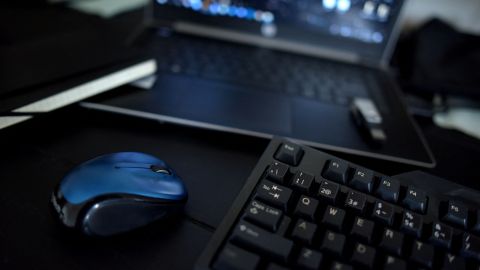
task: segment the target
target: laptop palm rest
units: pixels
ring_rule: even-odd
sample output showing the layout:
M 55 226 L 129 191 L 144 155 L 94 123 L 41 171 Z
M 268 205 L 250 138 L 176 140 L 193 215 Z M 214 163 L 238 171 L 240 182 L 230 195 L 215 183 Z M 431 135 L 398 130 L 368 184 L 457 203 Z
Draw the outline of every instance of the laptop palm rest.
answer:
M 135 110 L 182 119 L 238 129 L 258 131 L 269 134 L 290 134 L 292 128 L 290 99 L 265 91 L 249 91 L 238 85 L 230 85 L 225 83 L 178 75 L 159 75 L 156 83 L 151 90 L 136 92 L 130 95 L 122 96 L 111 99 L 108 103 L 113 106 Z

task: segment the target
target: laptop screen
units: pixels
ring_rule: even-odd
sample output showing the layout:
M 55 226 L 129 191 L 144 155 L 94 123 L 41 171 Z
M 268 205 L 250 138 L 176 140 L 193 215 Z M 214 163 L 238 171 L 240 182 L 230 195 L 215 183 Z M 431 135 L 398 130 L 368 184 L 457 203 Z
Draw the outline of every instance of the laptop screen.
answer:
M 403 0 L 249 0 L 156 0 L 155 17 L 158 19 L 180 21 L 188 23 L 238 31 L 276 40 L 280 40 L 303 44 L 351 53 L 374 62 L 379 61 L 384 57 L 384 52 L 390 39 L 402 5 Z

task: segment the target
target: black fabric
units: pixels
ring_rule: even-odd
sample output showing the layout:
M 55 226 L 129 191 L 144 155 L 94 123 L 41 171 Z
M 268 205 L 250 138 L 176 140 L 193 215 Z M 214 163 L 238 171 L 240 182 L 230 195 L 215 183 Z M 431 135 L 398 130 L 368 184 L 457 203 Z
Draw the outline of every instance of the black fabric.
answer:
M 399 69 L 402 77 L 401 81 L 406 88 L 413 92 L 442 93 L 446 94 L 466 96 L 480 99 L 480 67 L 480 37 L 459 32 L 447 24 L 437 19 L 428 22 L 416 31 L 408 36 L 402 39 L 399 44 L 394 58 Z
M 106 20 L 96 16 L 84 14 L 58 5 L 49 5 L 22 3 L 24 4 L 0 3 L 0 99 L 26 94 L 39 88 L 48 86 L 53 82 L 57 83 L 61 80 L 67 80 L 73 77 L 104 68 L 116 63 L 135 58 L 142 53 L 128 46 L 127 42 L 131 34 L 138 28 L 142 21 L 142 12 L 138 11 L 129 17 L 129 24 L 124 23 L 121 16 L 117 20 Z

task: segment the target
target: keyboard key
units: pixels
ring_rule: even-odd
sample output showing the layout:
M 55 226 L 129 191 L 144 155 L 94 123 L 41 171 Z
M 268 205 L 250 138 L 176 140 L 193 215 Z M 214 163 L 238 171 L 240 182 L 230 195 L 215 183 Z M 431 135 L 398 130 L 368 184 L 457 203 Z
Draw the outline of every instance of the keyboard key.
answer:
M 387 178 L 385 178 L 381 180 L 376 192 L 376 193 L 381 199 L 394 203 L 396 203 L 398 200 L 400 192 L 400 184 L 398 180 Z
M 463 228 L 467 228 L 468 222 L 468 209 L 466 205 L 462 203 L 454 201 L 449 201 L 448 204 L 447 212 L 444 218 L 444 220 L 462 227 Z
M 321 253 L 307 248 L 302 248 L 299 255 L 297 262 L 297 263 L 301 268 L 306 269 L 316 270 L 320 268 L 322 261 L 323 257 Z
M 356 264 L 370 269 L 373 268 L 376 252 L 374 248 L 367 246 L 363 244 L 357 243 L 354 248 L 352 256 L 351 255 L 351 260 L 353 264 Z
M 296 239 L 305 243 L 310 244 L 312 243 L 317 229 L 317 225 L 306 221 L 301 219 L 299 220 L 298 220 L 292 232 L 292 238 Z
M 327 230 L 326 232 L 321 246 L 321 250 L 332 253 L 333 254 L 340 257 L 343 252 L 346 239 L 345 235 L 335 233 Z
M 472 230 L 476 232 L 478 234 L 480 234 L 480 209 L 476 211 L 476 221 L 472 228 Z
M 360 213 L 362 213 L 364 211 L 366 202 L 366 195 L 356 192 L 352 191 L 348 193 L 345 203 L 345 206 L 350 208 Z
M 282 219 L 278 229 L 276 233 L 279 235 L 284 236 L 286 236 L 286 234 L 290 226 L 291 222 L 292 222 L 290 217 L 284 215 Z
M 352 227 L 351 234 L 353 236 L 359 239 L 360 239 L 366 243 L 370 243 L 372 240 L 373 232 L 374 228 L 374 224 L 373 222 L 360 217 L 356 217 Z
M 315 218 L 317 210 L 319 204 L 318 200 L 302 195 L 299 200 L 295 209 L 294 214 L 298 216 L 300 216 L 306 218 L 311 221 L 315 220 Z
M 309 192 L 312 186 L 312 184 L 314 180 L 314 176 L 310 174 L 299 171 L 295 175 L 292 182 L 292 186 L 298 190 L 303 191 L 301 192 L 307 193 Z
M 398 256 L 402 256 L 402 250 L 404 238 L 404 235 L 401 233 L 387 228 L 382 235 L 382 239 L 379 246 L 383 249 L 384 249 Z
M 256 197 L 257 198 L 269 204 L 280 207 L 282 210 L 286 211 L 288 206 L 289 201 L 292 193 L 292 190 L 274 183 L 267 180 L 263 180 L 259 186 L 257 190 Z
M 330 206 L 327 206 L 323 217 L 321 222 L 327 226 L 334 229 L 338 231 L 341 231 L 342 229 L 346 213 L 343 209 L 338 208 Z
M 318 194 L 319 197 L 328 203 L 332 204 L 336 204 L 337 199 L 340 186 L 336 183 L 324 180 L 322 180 L 320 184 L 320 186 Z
M 419 241 L 414 241 L 410 259 L 419 264 L 423 266 L 431 268 L 433 264 L 434 254 L 434 250 L 433 246 L 424 243 Z
M 447 248 L 449 249 L 451 246 L 453 233 L 453 229 L 449 226 L 436 222 L 434 224 L 433 222 L 432 236 L 431 234 L 430 240 L 435 244 L 442 247 Z
M 289 143 L 284 143 L 280 146 L 275 155 L 275 159 L 291 165 L 296 166 L 299 164 L 302 157 L 304 153 L 304 150 L 298 145 L 288 142 Z
M 372 192 L 374 182 L 373 173 L 372 171 L 364 169 L 356 169 L 351 180 L 349 184 L 354 188 L 361 191 L 370 193 L 371 192 Z
M 240 221 L 234 230 L 231 237 L 232 242 L 240 245 L 244 245 L 248 247 L 258 251 L 285 261 L 289 258 L 293 248 L 293 242 L 278 235 L 269 232 L 249 223 L 244 221 Z
M 479 261 L 480 261 L 480 238 L 472 235 L 468 233 L 464 233 L 462 241 L 461 253 L 465 256 L 471 258 L 475 259 Z
M 231 244 L 227 244 L 224 248 L 220 253 L 217 259 L 214 264 L 214 269 L 223 270 L 235 270 L 246 269 L 244 270 L 256 269 L 259 263 L 260 259 L 258 255 L 251 253 L 235 246 Z
M 283 184 L 288 173 L 289 167 L 289 166 L 283 163 L 276 161 L 274 161 L 269 167 L 267 171 L 267 179 L 269 179 L 279 183 Z
M 465 259 L 464 259 L 461 257 L 448 253 L 447 253 L 443 261 L 443 265 L 442 269 L 445 270 L 464 270 L 466 267 Z
M 323 175 L 326 179 L 338 182 L 344 184 L 345 184 L 347 180 L 346 173 L 347 175 L 348 166 L 347 162 L 339 160 L 330 160 L 328 163 L 327 167 Z
M 424 192 L 415 188 L 410 186 L 407 190 L 406 196 L 403 201 L 403 204 L 409 208 L 409 209 L 420 213 L 424 213 L 426 209 L 427 203 L 427 197 Z
M 403 215 L 401 226 L 401 230 L 407 233 L 415 236 L 418 238 L 420 238 L 422 234 L 423 224 L 423 218 L 422 216 L 410 211 L 405 211 Z
M 384 268 L 384 269 L 393 270 L 406 270 L 406 268 L 407 266 L 405 261 L 395 257 L 391 256 L 387 256 L 385 261 Z
M 267 267 L 266 269 L 269 270 L 288 270 L 288 268 L 286 267 L 284 267 L 274 263 L 270 263 Z
M 331 268 L 329 269 L 334 270 L 353 270 L 352 266 L 350 266 L 350 265 L 338 262 L 333 262 Z
M 374 206 L 373 215 L 374 218 L 389 226 L 393 225 L 394 215 L 395 213 L 392 205 L 379 201 L 377 201 Z
M 250 203 L 245 212 L 245 219 L 249 221 L 265 228 L 271 231 L 275 232 L 281 219 L 283 215 L 282 211 L 278 209 L 269 206 L 255 200 Z

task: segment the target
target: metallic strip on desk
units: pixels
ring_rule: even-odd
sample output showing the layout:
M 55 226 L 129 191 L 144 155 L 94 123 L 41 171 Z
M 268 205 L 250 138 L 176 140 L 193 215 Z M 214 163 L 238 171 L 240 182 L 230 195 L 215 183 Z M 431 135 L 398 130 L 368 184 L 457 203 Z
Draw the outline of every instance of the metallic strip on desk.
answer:
M 152 74 L 156 71 L 156 64 L 155 60 L 149 60 L 96 79 L 69 89 L 65 91 L 16 109 L 12 112 L 22 112 L 26 113 L 37 112 L 48 112 L 74 103 L 84 99 L 107 91 L 128 83 Z
M 249 136 L 253 136 L 262 138 L 271 139 L 274 135 L 231 127 L 191 120 L 145 112 L 128 109 L 107 105 L 97 103 L 85 102 L 79 103 L 82 107 L 132 116 L 148 119 L 159 120 L 157 121 L 173 123 L 186 126 L 191 126 L 213 130 L 240 134 Z M 301 140 L 289 137 L 285 138 L 301 144 L 313 146 L 317 148 L 329 150 L 373 158 L 407 164 L 424 167 L 433 168 L 435 164 L 419 161 L 411 160 L 406 158 L 396 157 L 359 150 L 336 146 L 313 142 L 311 141 Z
M 23 122 L 32 118 L 32 116 L 4 116 L 0 117 L 0 129 L 3 129 L 10 126 Z

